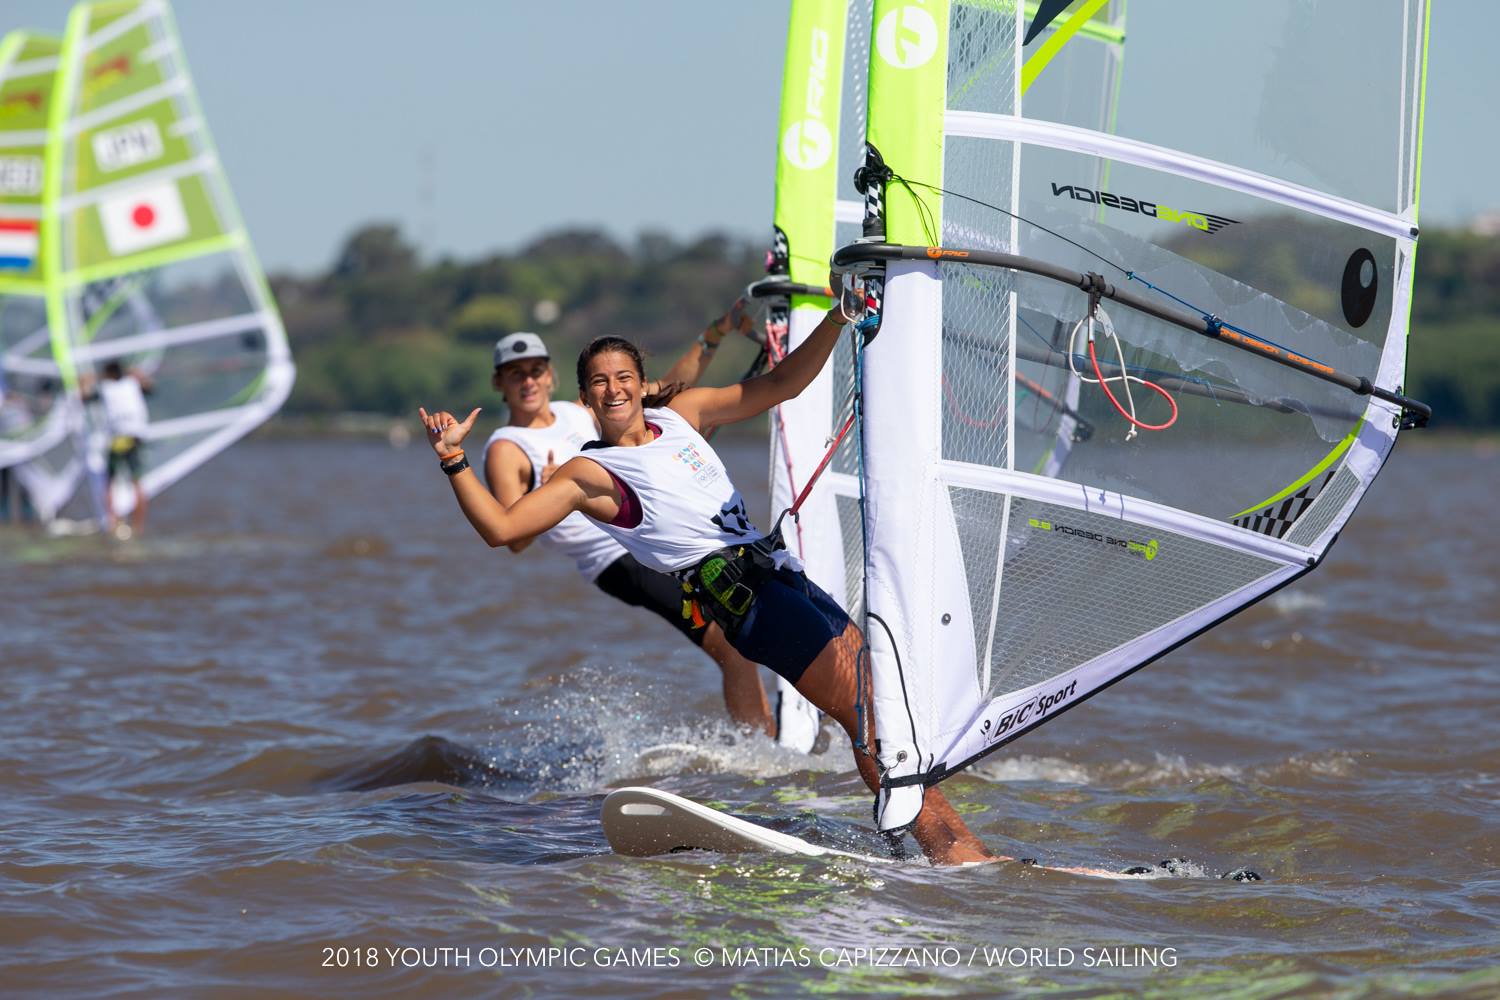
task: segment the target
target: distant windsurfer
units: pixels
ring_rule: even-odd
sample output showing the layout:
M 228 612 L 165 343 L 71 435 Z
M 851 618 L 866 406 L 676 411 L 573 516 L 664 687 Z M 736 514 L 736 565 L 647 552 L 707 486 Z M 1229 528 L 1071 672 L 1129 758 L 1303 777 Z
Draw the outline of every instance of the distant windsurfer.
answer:
M 501 393 L 509 409 L 509 422 L 492 433 L 484 450 L 484 479 L 492 496 L 506 509 L 548 481 L 556 469 L 575 457 L 584 444 L 600 436 L 592 413 L 578 403 L 551 400 L 557 378 L 546 345 L 535 333 L 519 332 L 502 337 L 495 346 L 492 385 Z M 757 667 L 734 650 L 717 625 L 682 617 L 683 592 L 675 578 L 645 567 L 615 540 L 582 514 L 575 513 L 536 538 L 573 560 L 579 573 L 605 593 L 629 605 L 645 608 L 660 616 L 711 657 L 720 666 L 726 710 L 735 722 L 775 735 L 773 720 Z M 750 322 L 738 306 L 709 325 L 666 374 L 663 383 L 693 385 L 701 378 L 723 339 L 737 328 L 745 333 Z M 534 537 L 510 541 L 507 546 L 514 553 L 529 547 Z
M 99 401 L 103 409 L 107 437 L 106 475 L 103 500 L 109 531 L 115 534 L 120 526 L 110 487 L 116 476 L 122 469 L 127 472 L 134 489 L 134 503 L 131 511 L 132 533 L 138 537 L 143 531 L 147 507 L 147 498 L 141 482 L 143 458 L 143 440 L 147 432 L 149 417 L 146 397 L 153 389 L 153 381 L 137 369 L 125 370 L 118 360 L 110 360 L 103 366 L 103 378 L 92 385 L 86 377 L 82 385 L 85 401 Z
M 827 361 L 844 323 L 837 305 L 798 348 L 768 373 L 724 388 L 689 388 L 671 384 L 649 392 L 639 351 L 620 337 L 597 338 L 580 356 L 577 369 L 580 392 L 599 424 L 602 440 L 558 467 L 547 481 L 508 507 L 497 501 L 469 468 L 461 446 L 480 411 L 476 408 L 462 421 L 445 411 L 419 411 L 431 444 L 468 520 L 490 546 L 508 545 L 546 532 L 575 512 L 589 516 L 644 565 L 683 579 L 693 600 L 692 611 L 718 622 L 738 652 L 786 677 L 813 704 L 839 721 L 854 743 L 856 768 L 873 791 L 879 787 L 869 678 L 861 675 L 863 636 L 842 609 L 751 523 L 741 496 L 701 429 L 752 418 L 801 393 Z M 937 789 L 929 789 L 911 831 L 928 857 L 940 864 L 995 860 Z

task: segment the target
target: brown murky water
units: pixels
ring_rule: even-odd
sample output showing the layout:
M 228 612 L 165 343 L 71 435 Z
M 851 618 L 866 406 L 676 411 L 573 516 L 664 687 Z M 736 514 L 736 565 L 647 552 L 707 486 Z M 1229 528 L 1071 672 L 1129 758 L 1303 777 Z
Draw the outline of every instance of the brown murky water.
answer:
M 659 621 L 609 602 L 544 553 L 491 553 L 471 534 L 426 452 L 364 441 L 260 441 L 243 444 L 162 498 L 146 539 L 126 545 L 0 531 L 0 990 L 9 995 L 784 996 L 801 994 L 1248 997 L 1500 994 L 1500 739 L 1500 580 L 1491 525 L 1500 458 L 1494 446 L 1406 441 L 1321 570 L 946 785 L 977 831 L 996 848 L 1064 864 L 1119 866 L 1188 857 L 1177 878 L 1110 883 L 1005 865 L 959 870 L 707 855 L 643 861 L 611 855 L 596 819 L 603 792 L 620 783 L 653 783 L 825 843 L 870 849 L 869 802 L 844 749 L 803 759 L 725 724 L 712 665 Z M 746 494 L 764 489 L 764 450 L 755 441 L 725 445 Z M 1267 881 L 1240 885 L 1213 876 L 1246 864 Z

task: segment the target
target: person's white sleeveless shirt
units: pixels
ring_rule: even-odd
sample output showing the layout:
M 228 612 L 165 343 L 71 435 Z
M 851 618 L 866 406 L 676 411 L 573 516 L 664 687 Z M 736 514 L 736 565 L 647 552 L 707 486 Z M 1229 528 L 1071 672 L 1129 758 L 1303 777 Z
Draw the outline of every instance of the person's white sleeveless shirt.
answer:
M 579 404 L 556 400 L 550 404 L 555 420 L 551 426 L 543 428 L 499 427 L 486 442 L 485 455 L 496 441 L 507 440 L 521 448 L 532 466 L 531 490 L 537 488 L 550 450 L 556 465 L 560 466 L 579 453 L 583 444 L 596 438 L 597 434 L 591 414 Z M 613 562 L 625 554 L 625 550 L 592 520 L 575 511 L 553 528 L 539 536 L 539 541 L 562 552 L 573 559 L 580 574 L 592 582 Z
M 104 409 L 106 427 L 112 436 L 141 438 L 145 436 L 149 420 L 147 405 L 141 385 L 133 376 L 128 374 L 118 379 L 103 379 L 97 385 L 97 392 Z
M 660 437 L 644 445 L 589 448 L 581 456 L 596 461 L 633 490 L 641 506 L 642 522 L 632 529 L 596 522 L 644 565 L 663 573 L 693 568 L 702 558 L 719 549 L 763 537 L 749 519 L 743 498 L 732 483 L 717 453 L 685 419 L 670 409 L 646 409 L 645 420 L 661 429 Z

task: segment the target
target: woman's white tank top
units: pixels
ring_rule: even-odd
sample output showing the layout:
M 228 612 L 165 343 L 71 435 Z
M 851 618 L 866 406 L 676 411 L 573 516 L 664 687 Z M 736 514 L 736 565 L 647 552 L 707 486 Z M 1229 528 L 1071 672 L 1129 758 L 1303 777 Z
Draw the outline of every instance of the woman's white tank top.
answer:
M 749 521 L 744 501 L 715 451 L 685 419 L 670 409 L 646 409 L 645 420 L 660 429 L 660 436 L 647 444 L 636 446 L 590 447 L 581 456 L 596 461 L 633 490 L 641 506 L 642 519 L 634 529 L 596 522 L 643 565 L 663 573 L 692 568 L 705 556 L 719 549 L 759 539 L 763 534 Z
M 149 420 L 148 408 L 141 385 L 134 376 L 127 374 L 118 379 L 103 379 L 97 385 L 97 392 L 104 409 L 106 427 L 111 435 L 139 438 L 146 436 Z
M 544 428 L 500 427 L 490 437 L 484 450 L 487 456 L 491 445 L 500 440 L 511 441 L 524 452 L 532 468 L 531 491 L 541 485 L 540 476 L 551 450 L 556 465 L 560 466 L 579 453 L 582 445 L 596 438 L 597 434 L 590 412 L 578 404 L 555 400 L 550 406 L 555 419 L 552 425 Z M 580 574 L 591 582 L 612 562 L 624 555 L 625 549 L 585 515 L 575 512 L 551 529 L 539 536 L 539 541 L 572 557 Z

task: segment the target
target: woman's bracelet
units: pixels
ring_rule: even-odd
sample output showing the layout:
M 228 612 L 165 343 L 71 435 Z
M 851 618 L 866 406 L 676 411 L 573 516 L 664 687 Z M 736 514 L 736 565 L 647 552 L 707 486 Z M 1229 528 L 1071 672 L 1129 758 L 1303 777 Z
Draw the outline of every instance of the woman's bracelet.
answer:
M 445 454 L 440 454 L 439 457 L 440 463 L 445 463 L 451 460 L 464 455 L 463 449 L 459 448 L 452 452 Z
M 718 349 L 722 341 L 716 342 L 712 342 L 708 341 L 706 336 L 707 330 L 697 336 L 696 341 L 704 354 L 712 354 Z
M 458 461 L 448 464 L 440 464 L 441 470 L 447 475 L 451 477 L 471 467 L 466 458 L 461 451 L 459 457 Z

